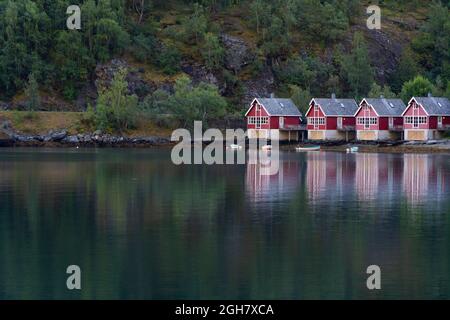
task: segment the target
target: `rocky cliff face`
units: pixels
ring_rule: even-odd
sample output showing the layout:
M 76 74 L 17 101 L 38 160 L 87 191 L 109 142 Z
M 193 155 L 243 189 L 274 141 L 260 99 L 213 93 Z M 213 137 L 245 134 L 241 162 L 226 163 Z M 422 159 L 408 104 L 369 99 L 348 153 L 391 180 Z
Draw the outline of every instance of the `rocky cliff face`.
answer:
M 98 64 L 95 69 L 94 79 L 81 90 L 78 97 L 74 103 L 69 103 L 50 93 L 41 96 L 43 110 L 62 111 L 80 111 L 85 110 L 88 104 L 95 105 L 98 90 L 111 82 L 115 73 L 121 68 L 127 68 L 129 72 L 127 77 L 129 92 L 138 96 L 141 100 L 158 89 L 173 93 L 173 78 L 164 82 L 152 80 L 145 76 L 145 70 L 138 68 L 133 68 L 125 58 L 118 58 L 103 64 Z M 348 51 L 351 46 L 352 34 L 357 31 L 362 31 L 366 38 L 372 63 L 374 67 L 376 80 L 383 85 L 395 71 L 404 46 L 409 42 L 408 37 L 404 35 L 417 29 L 417 22 L 405 20 L 400 21 L 386 19 L 382 30 L 368 30 L 365 25 L 354 25 L 346 40 L 342 43 Z M 239 97 L 240 106 L 243 110 L 254 97 L 267 97 L 278 88 L 271 66 L 265 66 L 258 74 L 242 77 L 243 70 L 256 60 L 256 49 L 243 38 L 224 33 L 219 36 L 225 51 L 224 62 L 224 68 L 239 81 L 240 88 Z M 222 71 L 210 71 L 200 62 L 187 59 L 181 65 L 182 71 L 191 77 L 194 83 L 206 82 L 217 86 L 221 94 L 234 99 L 235 93 L 225 78 Z M 8 102 L 0 102 L 0 109 L 6 110 L 11 109 L 26 109 L 25 99 L 21 98 Z M 326 63 L 332 63 L 333 50 L 326 48 L 323 58 Z M 304 52 L 305 48 L 299 48 L 299 52 Z

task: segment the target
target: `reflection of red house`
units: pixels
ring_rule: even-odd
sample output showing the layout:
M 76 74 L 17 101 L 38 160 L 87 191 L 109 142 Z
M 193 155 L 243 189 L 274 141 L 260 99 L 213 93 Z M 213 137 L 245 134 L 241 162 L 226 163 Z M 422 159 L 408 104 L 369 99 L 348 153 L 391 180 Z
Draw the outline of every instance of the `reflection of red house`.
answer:
M 334 196 L 341 197 L 344 190 L 350 189 L 353 184 L 354 170 L 354 162 L 345 155 L 338 153 L 322 154 L 324 153 L 311 153 L 307 155 L 307 170 L 306 185 L 310 199 L 315 201 L 321 199 L 319 198 Z
M 283 99 L 271 98 L 269 99 L 255 98 L 245 116 L 247 120 L 248 137 L 252 139 L 255 138 L 276 139 L 283 140 L 299 140 L 299 132 L 301 129 L 301 119 L 302 115 L 291 99 Z
M 356 119 L 357 140 L 380 140 L 399 139 L 403 130 L 403 118 L 402 114 L 406 107 L 402 100 L 398 99 L 387 99 L 383 98 L 377 99 L 369 99 L 365 98 L 361 103 L 355 115 Z
M 413 97 L 408 104 L 408 106 L 403 114 L 404 120 L 404 130 L 405 140 L 418 140 L 420 141 L 432 139 L 438 139 L 442 137 L 442 133 L 450 129 L 450 101 L 446 98 L 430 97 Z
M 300 183 L 301 162 L 296 159 L 291 160 L 285 159 L 280 159 L 278 173 L 274 175 L 266 175 L 271 171 L 266 168 L 268 167 L 259 162 L 255 164 L 249 162 L 247 165 L 246 174 L 246 188 L 249 198 L 254 200 L 256 202 L 260 201 L 265 202 L 269 199 L 286 197 L 296 192 Z
M 395 193 L 395 181 L 400 181 L 402 177 L 402 159 L 394 155 L 388 156 L 377 154 L 355 154 L 356 164 L 356 169 L 355 186 L 357 195 L 362 199 L 368 200 L 379 199 L 383 197 L 387 198 L 392 197 Z
M 404 159 L 403 191 L 407 198 L 412 202 L 419 202 L 424 199 L 426 199 L 427 195 L 429 192 L 429 180 L 430 166 L 429 155 L 408 154 L 404 154 Z
M 356 154 L 356 169 L 355 186 L 357 195 L 361 198 L 365 200 L 370 200 L 374 199 L 377 195 L 378 191 L 380 175 L 380 164 L 378 154 Z
M 353 99 L 336 99 L 335 95 L 333 94 L 331 99 L 314 98 L 310 103 L 310 105 L 306 115 L 308 122 L 307 127 L 309 140 L 347 140 L 353 136 L 355 128 L 355 119 L 354 115 L 358 108 L 357 102 Z

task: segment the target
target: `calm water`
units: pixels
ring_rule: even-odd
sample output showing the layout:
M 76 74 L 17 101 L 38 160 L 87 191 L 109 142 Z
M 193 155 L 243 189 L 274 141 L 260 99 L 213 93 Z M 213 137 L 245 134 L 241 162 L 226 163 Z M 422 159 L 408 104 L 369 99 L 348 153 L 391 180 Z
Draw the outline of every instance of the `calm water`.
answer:
M 450 155 L 402 155 L 321 153 L 307 154 L 283 153 L 280 174 L 272 177 L 260 177 L 257 165 L 176 167 L 170 163 L 170 150 L 68 150 L 0 149 L 0 299 L 34 299 L 38 298 L 93 299 L 313 299 L 450 298 Z M 66 289 L 66 267 L 73 263 L 82 268 L 82 292 L 71 292 Z M 366 268 L 373 263 L 382 268 L 382 291 L 370 293 L 366 288 Z

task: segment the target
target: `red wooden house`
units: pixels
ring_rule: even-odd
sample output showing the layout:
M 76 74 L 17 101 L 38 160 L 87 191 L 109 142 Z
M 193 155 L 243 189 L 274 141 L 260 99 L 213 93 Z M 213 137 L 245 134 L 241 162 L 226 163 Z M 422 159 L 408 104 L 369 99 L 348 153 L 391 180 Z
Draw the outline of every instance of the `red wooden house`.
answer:
M 259 138 L 285 140 L 299 140 L 299 131 L 302 130 L 301 122 L 302 114 L 291 99 L 265 98 L 255 98 L 245 116 L 247 120 L 247 134 L 250 139 Z
M 433 139 L 438 139 L 442 137 L 444 132 L 450 130 L 450 101 L 446 98 L 433 97 L 430 95 L 427 97 L 413 97 L 409 102 L 407 107 L 403 113 L 404 121 L 404 130 L 405 140 L 417 140 L 421 141 Z
M 401 99 L 386 99 L 382 97 L 378 99 L 363 99 L 355 115 L 356 121 L 357 140 L 389 140 L 401 138 L 403 131 L 403 118 L 402 114 L 405 110 L 406 106 Z
M 355 119 L 354 115 L 358 108 L 358 105 L 354 99 L 336 99 L 335 95 L 333 94 L 331 99 L 314 98 L 310 103 L 310 106 L 306 114 L 307 120 L 308 140 L 348 140 L 354 136 L 355 124 Z

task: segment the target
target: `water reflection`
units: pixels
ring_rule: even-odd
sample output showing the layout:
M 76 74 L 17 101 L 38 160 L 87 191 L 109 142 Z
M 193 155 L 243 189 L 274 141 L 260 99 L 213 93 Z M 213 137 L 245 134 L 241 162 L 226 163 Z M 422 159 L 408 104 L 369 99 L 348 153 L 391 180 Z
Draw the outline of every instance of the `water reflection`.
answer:
M 445 170 L 445 165 L 449 163 L 442 162 L 442 158 L 426 154 L 406 154 L 404 157 L 403 191 L 409 202 L 413 204 L 419 204 L 426 201 L 439 201 L 444 200 L 446 193 L 448 197 L 448 182 L 449 176 L 448 171 Z
M 444 200 L 449 188 L 448 156 L 443 155 L 409 154 L 400 155 L 396 154 L 353 154 L 313 152 L 308 154 L 286 157 L 281 159 L 280 171 L 277 175 L 267 176 L 261 174 L 262 170 L 261 164 L 247 164 L 246 177 L 246 187 L 249 197 L 254 201 L 273 201 L 281 198 L 294 197 L 305 175 L 305 186 L 310 204 L 318 203 L 325 198 L 337 200 L 356 195 L 359 200 L 364 202 L 401 200 L 404 196 L 412 206 L 427 201 Z
M 173 166 L 168 150 L 61 150 L 55 151 L 14 149 L 0 152 L 0 299 L 78 298 L 117 299 L 305 299 L 450 298 L 450 221 L 447 216 L 450 211 L 450 163 L 448 155 L 410 155 L 319 153 L 280 153 L 280 172 L 273 176 L 260 176 L 261 167 L 249 164 L 245 166 Z M 371 293 L 365 287 L 365 268 L 371 264 L 381 265 L 384 271 L 383 292 Z M 65 287 L 67 265 L 75 263 L 81 265 L 85 279 L 82 292 L 68 292 Z M 367 215 L 367 207 L 382 214 Z
M 279 200 L 294 196 L 300 186 L 302 178 L 301 177 L 302 163 L 296 158 L 290 157 L 286 155 L 281 155 L 279 162 L 279 169 L 277 173 L 272 175 L 269 175 L 268 165 L 260 162 L 254 163 L 247 163 L 246 174 L 245 178 L 246 182 L 246 193 L 249 200 L 256 203 L 261 201 L 268 202 Z

